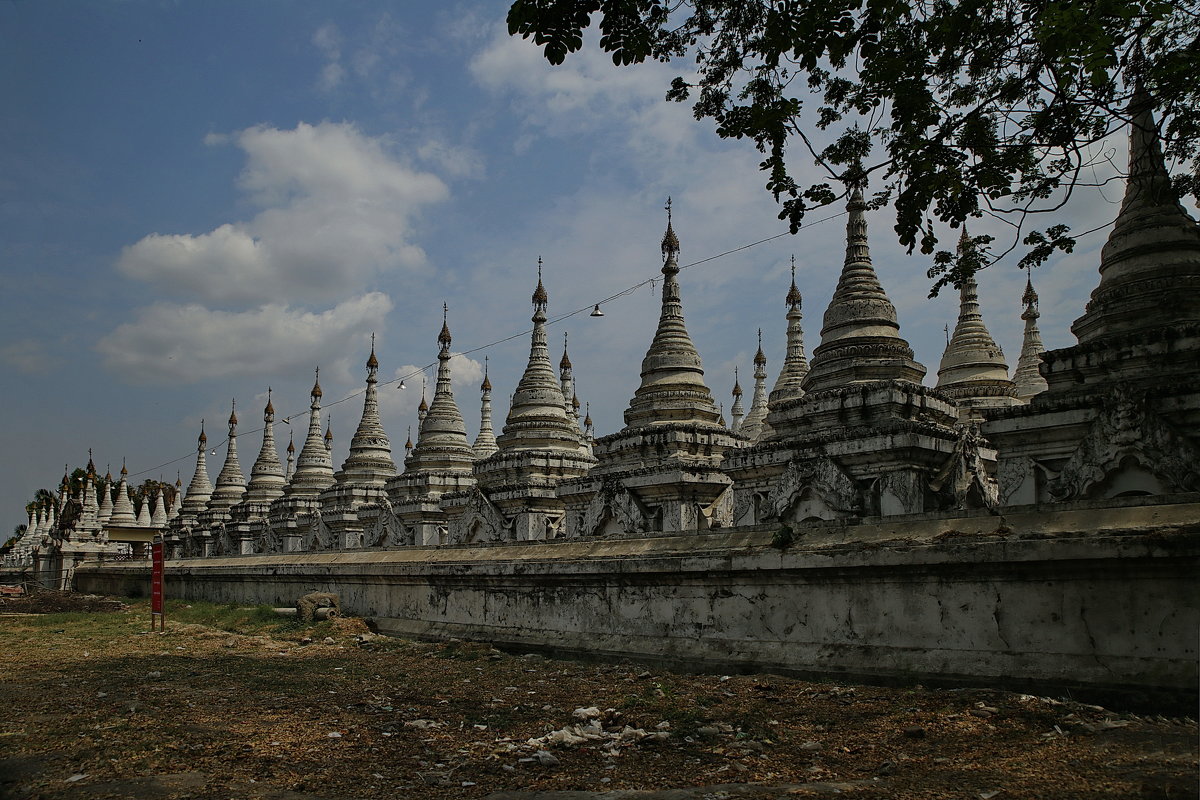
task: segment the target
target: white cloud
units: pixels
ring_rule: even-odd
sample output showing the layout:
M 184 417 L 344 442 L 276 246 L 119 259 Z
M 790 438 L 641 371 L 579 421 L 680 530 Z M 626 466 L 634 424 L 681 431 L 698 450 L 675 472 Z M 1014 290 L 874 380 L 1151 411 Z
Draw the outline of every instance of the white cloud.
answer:
M 347 72 L 341 63 L 341 50 L 342 38 L 338 27 L 332 23 L 328 23 L 315 30 L 312 41 L 325 58 L 326 62 L 320 72 L 316 85 L 321 92 L 331 92 L 341 84 Z
M 24 339 L 10 342 L 0 346 L 0 363 L 4 363 L 22 373 L 33 374 L 48 372 L 56 364 L 41 341 L 32 339 Z
M 238 132 L 232 139 L 247 155 L 247 164 L 237 183 L 262 210 L 249 221 L 229 222 L 205 234 L 151 234 L 123 250 L 117 266 L 122 273 L 177 297 L 251 308 L 286 296 L 291 302 L 317 301 L 334 291 L 344 294 L 361 290 L 380 272 L 423 269 L 426 253 L 413 242 L 415 218 L 424 207 L 448 199 L 448 188 L 436 175 L 414 169 L 390 154 L 383 139 L 363 135 L 353 124 L 325 122 L 315 125 L 301 123 L 289 131 L 261 125 Z
M 239 376 L 282 374 L 320 364 L 345 371 L 347 341 L 383 327 L 384 320 L 393 307 L 392 300 L 382 293 L 370 293 L 345 301 L 326 311 L 317 313 L 270 303 L 253 310 L 236 312 L 212 310 L 196 304 L 182 305 L 162 302 L 139 310 L 133 322 L 123 324 L 99 341 L 97 347 L 107 367 L 138 383 L 192 383 L 215 378 Z

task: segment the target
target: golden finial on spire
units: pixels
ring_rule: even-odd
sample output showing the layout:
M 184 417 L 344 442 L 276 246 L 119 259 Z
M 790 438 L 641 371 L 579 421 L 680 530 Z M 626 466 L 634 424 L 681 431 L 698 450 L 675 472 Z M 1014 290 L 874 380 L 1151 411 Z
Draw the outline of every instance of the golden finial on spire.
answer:
M 315 368 L 315 379 L 313 388 L 311 392 L 311 396 L 314 401 L 324 396 L 319 383 L 319 366 Z
M 740 385 L 738 377 L 738 367 L 735 365 L 734 369 L 735 373 L 735 382 L 732 393 L 734 397 L 739 397 L 743 395 L 743 391 Z
M 672 202 L 671 197 L 668 197 L 665 207 L 668 218 L 668 224 L 662 240 L 661 247 L 664 261 L 672 254 L 677 254 L 680 250 L 680 246 L 678 238 L 673 230 L 672 217 Z
M 560 361 L 560 370 L 572 369 L 572 365 L 567 353 L 568 333 L 564 330 L 564 349 L 562 358 Z
M 548 294 L 544 287 L 542 280 L 542 271 L 543 261 L 540 255 L 538 258 L 538 284 L 532 298 L 532 303 L 536 306 L 544 308 L 548 303 Z
M 272 401 L 272 389 L 269 385 L 268 390 L 268 398 L 267 403 L 264 409 L 264 415 L 267 416 L 273 417 L 275 410 Z
M 761 347 L 762 333 L 762 329 L 758 328 L 758 348 L 754 360 L 755 366 L 765 366 L 766 362 L 766 359 Z
M 238 419 L 236 415 L 236 399 L 233 399 L 231 403 L 231 414 L 228 421 L 229 425 L 232 426 L 236 425 L 238 423 Z
M 449 349 L 452 339 L 448 326 L 448 305 L 445 301 L 443 304 L 443 325 L 438 337 L 438 341 L 443 349 Z
M 369 370 L 377 370 L 379 366 L 375 351 L 375 333 L 372 331 L 371 338 L 371 349 L 369 357 L 366 364 Z
M 786 298 L 786 302 L 788 306 L 794 309 L 800 309 L 802 302 L 802 297 L 795 283 L 795 275 L 796 267 L 794 254 L 791 255 L 791 285 Z
M 200 449 L 203 449 L 207 441 L 207 437 L 205 431 L 205 421 L 202 417 L 201 424 L 201 431 L 198 440 L 200 445 Z

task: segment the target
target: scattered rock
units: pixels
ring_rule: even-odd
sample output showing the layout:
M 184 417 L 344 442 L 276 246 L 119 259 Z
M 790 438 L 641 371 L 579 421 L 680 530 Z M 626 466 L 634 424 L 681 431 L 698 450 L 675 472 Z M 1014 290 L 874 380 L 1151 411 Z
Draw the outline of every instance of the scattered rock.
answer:
M 543 766 L 551 767 L 560 765 L 560 760 L 553 754 L 545 750 L 539 750 L 534 753 L 534 757 L 537 762 Z
M 905 737 L 918 739 L 925 738 L 926 732 L 924 728 L 920 726 L 908 726 L 903 729 L 903 734 Z
M 326 636 L 323 640 L 323 644 L 329 645 L 333 645 L 337 643 L 333 637 Z
M 801 750 L 809 752 L 815 752 L 820 751 L 823 747 L 822 743 L 811 740 L 803 743 L 800 747 Z

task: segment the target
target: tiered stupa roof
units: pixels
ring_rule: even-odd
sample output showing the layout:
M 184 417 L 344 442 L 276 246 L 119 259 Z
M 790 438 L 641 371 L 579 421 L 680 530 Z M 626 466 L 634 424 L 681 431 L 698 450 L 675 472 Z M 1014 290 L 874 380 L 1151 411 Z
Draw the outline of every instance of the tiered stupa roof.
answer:
M 405 460 L 405 472 L 460 470 L 470 472 L 475 456 L 466 435 L 465 423 L 454 399 L 451 382 L 451 348 L 452 339 L 447 320 L 448 308 L 443 304 L 443 325 L 438 337 L 439 350 L 437 378 L 433 400 L 419 426 L 417 442 Z
M 497 441 L 500 453 L 509 453 L 527 451 L 556 451 L 587 456 L 578 427 L 568 414 L 560 383 L 554 372 L 548 355 L 546 329 L 548 294 L 542 282 L 541 273 L 542 262 L 539 257 L 539 275 L 537 287 L 532 297 L 534 308 L 530 355 L 526 368 L 516 388 L 503 430 Z
M 1047 383 L 1040 373 L 1041 353 L 1045 350 L 1037 323 L 1040 313 L 1038 309 L 1038 296 L 1032 285 L 1031 277 L 1027 276 L 1027 283 L 1023 298 L 1024 309 L 1021 316 L 1025 323 L 1021 352 L 1014 372 L 1013 379 L 1018 399 L 1026 404 L 1034 396 L 1046 390 Z
M 314 498 L 334 482 L 332 463 L 329 449 L 321 432 L 321 400 L 323 393 L 319 383 L 319 368 L 311 394 L 308 435 L 300 452 L 286 492 L 288 496 L 310 497 Z
M 743 391 L 740 385 L 738 374 L 738 367 L 734 365 L 735 380 L 732 392 L 733 401 L 731 406 L 732 432 L 740 434 L 743 423 L 744 415 L 744 408 L 742 403 Z
M 381 422 L 378 405 L 377 378 L 379 365 L 375 354 L 374 339 L 372 334 L 372 345 L 367 364 L 366 390 L 362 415 L 349 447 L 349 453 L 336 477 L 338 484 L 352 484 L 382 487 L 396 472 L 396 467 L 391 455 L 390 442 Z
M 138 522 L 133 505 L 128 492 L 127 476 L 129 472 L 123 463 L 120 475 L 117 496 L 113 506 L 113 512 L 108 522 L 109 526 L 119 526 L 130 527 L 137 526 Z
M 241 501 L 246 491 L 245 479 L 239 463 L 237 445 L 237 428 L 236 401 L 234 401 L 228 423 L 228 435 L 226 459 L 220 472 L 208 504 L 210 510 L 227 510 Z
M 1152 329 L 1176 328 L 1181 325 L 1200 323 L 1200 227 L 1178 201 L 1165 165 L 1159 141 L 1159 127 L 1153 116 L 1151 98 L 1139 84 L 1130 103 L 1131 121 L 1128 176 L 1121 210 L 1102 250 L 1100 267 L 1101 281 L 1092 294 L 1084 314 L 1071 327 L 1080 343 Z
M 868 207 L 863 197 L 862 186 L 854 185 L 848 204 L 847 245 L 844 266 L 832 299 L 825 312 L 820 344 L 815 348 L 809 371 L 803 382 L 803 390 L 808 393 L 841 388 L 853 383 L 897 380 L 921 384 L 926 369 L 914 360 L 912 348 L 900 334 L 896 311 L 883 289 L 873 268 L 869 251 L 865 213 Z
M 181 507 L 181 513 L 195 515 L 205 510 L 213 489 L 206 470 L 206 455 L 207 437 L 204 430 L 204 423 L 202 419 L 202 427 L 198 438 L 196 468 Z
M 784 363 L 776 382 L 768 398 L 768 405 L 773 408 L 783 402 L 803 398 L 803 382 L 810 369 L 805 353 L 801 321 L 803 317 L 801 312 L 802 298 L 795 281 L 795 259 L 793 255 L 791 264 L 792 276 L 790 288 L 786 298 L 787 310 L 787 345 Z
M 277 454 L 273 431 L 275 410 L 272 401 L 272 392 L 269 386 L 267 402 L 264 408 L 263 417 L 264 421 L 263 438 L 259 454 L 251 470 L 251 475 L 244 498 L 246 502 L 261 503 L 268 503 L 283 495 L 286 478 L 285 472 Z
M 956 402 L 960 409 L 969 409 L 977 407 L 1011 405 L 1017 391 L 1008 376 L 1008 367 L 1001 348 L 995 342 L 983 321 L 978 298 L 978 288 L 974 275 L 969 275 L 961 281 L 959 315 L 954 331 L 947 344 L 939 365 L 937 388 Z M 969 239 L 965 227 L 959 247 L 960 256 L 969 246 Z
M 473 445 L 474 456 L 478 460 L 488 457 L 498 449 L 492 423 L 491 398 L 492 385 L 488 373 L 488 361 L 485 355 L 485 372 L 481 386 L 481 404 L 479 432 Z
M 668 225 L 661 244 L 663 263 L 661 270 L 663 275 L 662 304 L 658 328 L 642 363 L 641 382 L 624 415 L 626 429 L 664 423 L 687 422 L 717 425 L 719 414 L 704 379 L 701 359 L 686 329 L 678 279 L 680 244 L 673 228 L 668 201 Z
M 765 383 L 767 374 L 766 369 L 767 360 L 762 350 L 761 343 L 762 332 L 760 327 L 758 331 L 758 347 L 753 362 L 755 383 L 750 410 L 743 421 L 739 433 L 747 438 L 752 444 L 761 440 L 769 430 L 766 426 L 765 422 L 768 411 L 768 401 Z

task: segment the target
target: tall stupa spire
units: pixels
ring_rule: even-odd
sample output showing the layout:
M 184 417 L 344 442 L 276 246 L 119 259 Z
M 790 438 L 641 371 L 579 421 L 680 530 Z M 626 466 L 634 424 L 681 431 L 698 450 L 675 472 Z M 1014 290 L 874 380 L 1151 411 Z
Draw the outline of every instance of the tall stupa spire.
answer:
M 1179 203 L 1162 155 L 1159 128 L 1153 114 L 1152 99 L 1138 79 L 1130 104 L 1129 167 L 1122 207 L 1100 256 L 1101 281 L 1092 293 L 1084 314 L 1071 327 L 1080 343 L 1153 328 L 1174 328 L 1180 325 L 1200 323 L 1200 226 Z
M 568 341 L 568 333 L 564 331 L 563 338 L 563 354 L 559 363 L 561 387 L 567 413 L 578 422 L 579 415 L 578 400 L 576 396 L 573 375 L 573 366 L 568 355 L 567 345 Z
M 397 471 L 391 455 L 390 442 L 382 424 L 379 412 L 377 388 L 379 363 L 375 351 L 375 337 L 373 333 L 370 355 L 366 363 L 367 373 L 363 412 L 350 444 L 348 455 L 336 477 L 338 484 L 350 483 L 382 487 Z
M 503 430 L 496 443 L 502 452 L 540 450 L 556 450 L 586 454 L 578 427 L 568 415 L 560 383 L 553 370 L 548 353 L 546 329 L 548 294 L 542 281 L 542 259 L 538 258 L 538 283 L 532 297 L 534 310 L 530 354 L 526 368 L 516 388 Z
M 1008 376 L 1008 368 L 1002 350 L 995 342 L 984 324 L 979 304 L 977 283 L 973 274 L 965 277 L 960 284 L 960 309 L 955 329 L 947 344 L 939 366 L 937 387 L 946 396 L 954 400 L 959 409 L 959 420 L 981 419 L 980 409 L 1006 406 L 1015 403 L 1016 391 Z M 959 257 L 967 253 L 971 246 L 971 240 L 964 225 L 959 245 Z
M 100 482 L 101 490 L 99 500 L 99 507 L 97 516 L 98 522 L 102 525 L 107 524 L 113 511 L 112 482 L 111 470 L 108 469 L 105 476 Z
M 1041 353 L 1045 351 L 1037 321 L 1040 316 L 1037 293 L 1032 285 L 1031 278 L 1027 270 L 1027 283 L 1022 300 L 1024 307 L 1021 317 L 1024 322 L 1024 332 L 1021 352 L 1013 376 L 1018 399 L 1026 404 L 1036 395 L 1046 390 L 1047 383 L 1040 373 Z
M 732 398 L 731 413 L 732 425 L 730 430 L 735 433 L 740 433 L 745 415 L 742 401 L 743 391 L 740 384 L 737 364 L 734 367 L 735 380 L 732 391 Z
M 201 431 L 198 438 L 196 466 L 194 473 L 181 507 L 182 514 L 195 515 L 206 510 L 208 502 L 214 490 L 207 474 L 206 461 L 207 437 L 204 430 L 204 420 L 201 420 Z
M 267 402 L 263 412 L 264 427 L 262 443 L 259 454 L 251 470 L 251 475 L 245 498 L 248 502 L 268 503 L 282 495 L 286 480 L 284 469 L 277 455 L 273 431 L 275 410 L 272 401 L 272 391 L 269 386 Z
M 300 452 L 286 492 L 290 496 L 296 495 L 300 496 L 315 497 L 334 482 L 331 456 L 321 431 L 321 401 L 323 393 L 319 383 L 319 367 L 316 371 L 316 378 L 311 394 L 308 434 Z
M 663 284 L 660 320 L 653 340 L 642 363 L 641 382 L 624 415 L 627 428 L 673 422 L 696 422 L 716 425 L 719 416 L 715 404 L 703 379 L 703 369 L 700 357 L 686 329 L 678 279 L 680 244 L 673 227 L 671 199 L 666 204 L 668 223 L 661 243 Z
M 476 460 L 480 460 L 489 456 L 498 450 L 492 424 L 491 396 L 492 386 L 488 372 L 488 359 L 485 355 L 485 372 L 481 386 L 481 406 L 479 431 L 473 446 L 473 450 Z
M 433 400 L 419 427 L 417 442 L 405 460 L 405 472 L 411 472 L 459 468 L 470 469 L 475 457 L 467 438 L 465 424 L 453 396 L 451 380 L 452 338 L 448 324 L 448 306 L 443 303 L 443 324 L 437 339 L 439 345 L 437 378 Z
M 218 477 L 208 507 L 213 510 L 226 510 L 240 502 L 246 491 L 245 479 L 240 466 L 237 447 L 237 427 L 236 402 L 234 400 L 228 422 L 228 437 L 226 458 Z
M 289 444 L 286 450 L 287 455 L 286 458 L 285 477 L 289 482 L 294 470 L 296 454 L 296 449 L 294 443 L 294 433 L 289 430 Z
M 769 431 L 765 426 L 765 422 L 768 411 L 768 405 L 766 387 L 766 367 L 767 361 L 761 347 L 762 331 L 759 327 L 758 332 L 758 347 L 753 361 L 755 383 L 750 410 L 742 423 L 740 433 L 749 439 L 752 444 L 762 440 Z
M 128 472 L 123 460 L 116 500 L 113 506 L 113 512 L 108 522 L 109 526 L 133 527 L 138 525 L 134 507 L 129 495 L 127 479 Z
M 912 348 L 900 334 L 896 311 L 883 289 L 873 268 L 868 247 L 866 213 L 868 207 L 863 196 L 862 182 L 855 180 L 848 203 L 847 242 L 845 261 L 839 281 L 825 314 L 820 344 L 815 348 L 808 375 L 804 379 L 803 388 L 806 393 L 839 388 L 855 383 L 885 380 L 900 380 L 920 384 L 925 374 L 925 368 L 914 360 Z
M 791 285 L 786 297 L 787 310 L 787 345 L 784 363 L 776 382 L 768 398 L 768 405 L 773 408 L 783 402 L 803 397 L 803 381 L 809 370 L 805 353 L 801 321 L 803 317 L 801 312 L 802 298 L 795 281 L 795 255 L 791 259 Z

